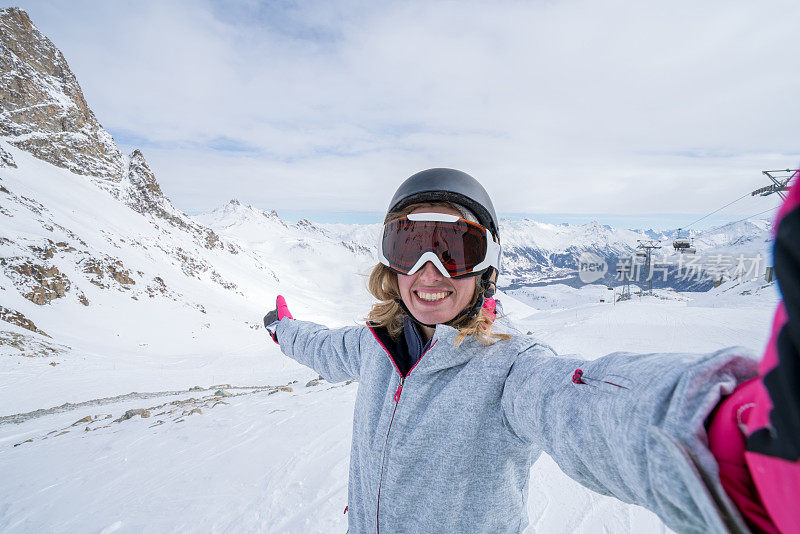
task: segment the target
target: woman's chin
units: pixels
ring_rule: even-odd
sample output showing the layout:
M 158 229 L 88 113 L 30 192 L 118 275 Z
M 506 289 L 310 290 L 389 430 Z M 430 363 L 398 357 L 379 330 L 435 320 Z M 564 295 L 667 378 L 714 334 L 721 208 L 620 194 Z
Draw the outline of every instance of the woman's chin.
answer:
M 445 310 L 439 310 L 435 311 L 427 310 L 422 310 L 418 309 L 412 309 L 415 318 L 419 321 L 425 324 L 430 324 L 432 325 L 446 323 L 453 319 L 457 313 L 453 311 Z

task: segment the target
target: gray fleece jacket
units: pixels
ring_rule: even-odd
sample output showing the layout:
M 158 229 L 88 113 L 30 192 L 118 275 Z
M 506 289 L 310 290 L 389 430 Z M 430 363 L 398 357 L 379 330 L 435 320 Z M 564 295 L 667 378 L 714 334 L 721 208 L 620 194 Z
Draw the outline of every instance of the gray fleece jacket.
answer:
M 533 337 L 516 335 L 487 347 L 471 337 L 455 346 L 456 329 L 437 325 L 430 348 L 404 378 L 372 328 L 358 326 L 332 329 L 308 322 L 284 319 L 276 326 L 282 352 L 333 382 L 355 379 L 359 381 L 353 421 L 348 502 L 349 528 L 351 533 L 520 532 L 528 525 L 526 502 L 531 465 L 544 450 L 567 475 L 596 492 L 649 508 L 676 532 L 748 532 L 745 524 L 720 485 L 715 460 L 707 448 L 704 422 L 721 397 L 756 374 L 756 359 L 744 349 L 732 348 L 709 354 L 641 354 L 615 353 L 590 361 L 560 357 Z M 582 384 L 571 380 L 577 368 L 583 370 Z

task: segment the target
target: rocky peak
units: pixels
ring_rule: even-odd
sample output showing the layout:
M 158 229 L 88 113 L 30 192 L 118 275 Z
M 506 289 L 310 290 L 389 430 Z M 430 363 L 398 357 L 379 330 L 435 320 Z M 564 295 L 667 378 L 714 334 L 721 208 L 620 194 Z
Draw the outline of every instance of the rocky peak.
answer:
M 124 192 L 119 198 L 139 213 L 152 215 L 169 220 L 176 218 L 180 219 L 178 210 L 174 208 L 168 198 L 164 196 L 152 170 L 147 163 L 144 156 L 140 150 L 136 149 L 131 154 L 128 159 L 127 188 L 123 187 Z
M 308 232 L 312 233 L 316 233 L 324 235 L 329 235 L 325 230 L 315 224 L 311 221 L 305 218 L 300 218 L 294 226 L 299 229 Z
M 132 186 L 137 189 L 144 190 L 157 197 L 162 197 L 163 194 L 153 172 L 149 167 L 142 153 L 139 149 L 135 149 L 130 157 L 128 172 L 128 177 Z
M 124 176 L 123 158 L 110 134 L 103 129 L 86 103 L 80 87 L 61 52 L 34 26 L 26 12 L 17 8 L 2 8 L 0 12 L 0 136 L 5 136 L 7 141 L 41 159 L 79 174 L 85 174 L 118 181 Z
M 153 217 L 186 231 L 194 236 L 205 248 L 224 248 L 224 244 L 220 240 L 216 233 L 199 225 L 175 207 L 171 202 L 168 197 L 163 194 L 153 172 L 147 163 L 144 156 L 140 150 L 135 149 L 128 158 L 127 184 L 124 180 L 122 185 L 116 192 L 116 196 L 133 209 L 141 214 Z
M 228 203 L 221 208 L 223 214 L 237 214 L 243 217 L 248 217 L 255 214 L 260 215 L 268 219 L 272 219 L 279 220 L 278 213 L 274 210 L 263 210 L 256 208 L 248 204 L 244 204 L 237 199 L 231 199 Z

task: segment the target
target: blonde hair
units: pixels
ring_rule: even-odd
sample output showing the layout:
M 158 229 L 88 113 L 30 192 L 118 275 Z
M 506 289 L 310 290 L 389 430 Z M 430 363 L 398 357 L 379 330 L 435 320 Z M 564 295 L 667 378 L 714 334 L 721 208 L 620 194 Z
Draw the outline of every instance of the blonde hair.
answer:
M 368 281 L 369 292 L 379 301 L 372 306 L 366 320 L 370 326 L 385 327 L 392 338 L 397 339 L 403 329 L 403 317 L 405 313 L 395 299 L 401 299 L 397 278 L 397 274 L 379 262 L 371 271 Z M 493 321 L 486 310 L 481 308 L 478 313 L 469 319 L 465 315 L 451 325 L 459 330 L 455 342 L 456 346 L 469 336 L 473 336 L 480 342 L 487 345 L 493 344 L 497 339 L 508 340 L 512 337 L 507 334 L 492 332 Z M 424 207 L 445 206 L 456 210 L 467 220 L 476 218 L 469 212 L 459 205 L 444 202 L 439 203 L 417 203 L 387 215 L 386 221 L 407 215 L 419 208 Z M 467 308 L 474 306 L 479 297 L 480 284 L 475 276 L 476 283 L 474 293 Z M 495 272 L 493 279 L 497 277 Z

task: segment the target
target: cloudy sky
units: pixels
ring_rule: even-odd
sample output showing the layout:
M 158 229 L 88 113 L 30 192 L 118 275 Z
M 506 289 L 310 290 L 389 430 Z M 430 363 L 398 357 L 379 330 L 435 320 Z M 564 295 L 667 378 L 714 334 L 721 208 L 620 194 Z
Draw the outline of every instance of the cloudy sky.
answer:
M 446 166 L 466 170 L 484 183 L 502 214 L 532 213 L 541 219 L 577 221 L 588 215 L 616 225 L 628 221 L 679 226 L 768 183 L 761 170 L 795 167 L 800 163 L 800 45 L 797 37 L 800 3 L 792 1 L 510 1 L 506 2 L 250 1 L 18 1 L 37 25 L 63 51 L 98 118 L 126 152 L 141 147 L 165 191 L 178 207 L 190 213 L 207 211 L 234 197 L 290 218 L 304 215 L 321 220 L 375 220 L 402 179 L 425 167 Z M 745 198 L 722 212 L 722 220 L 748 216 L 776 205 L 775 198 Z

